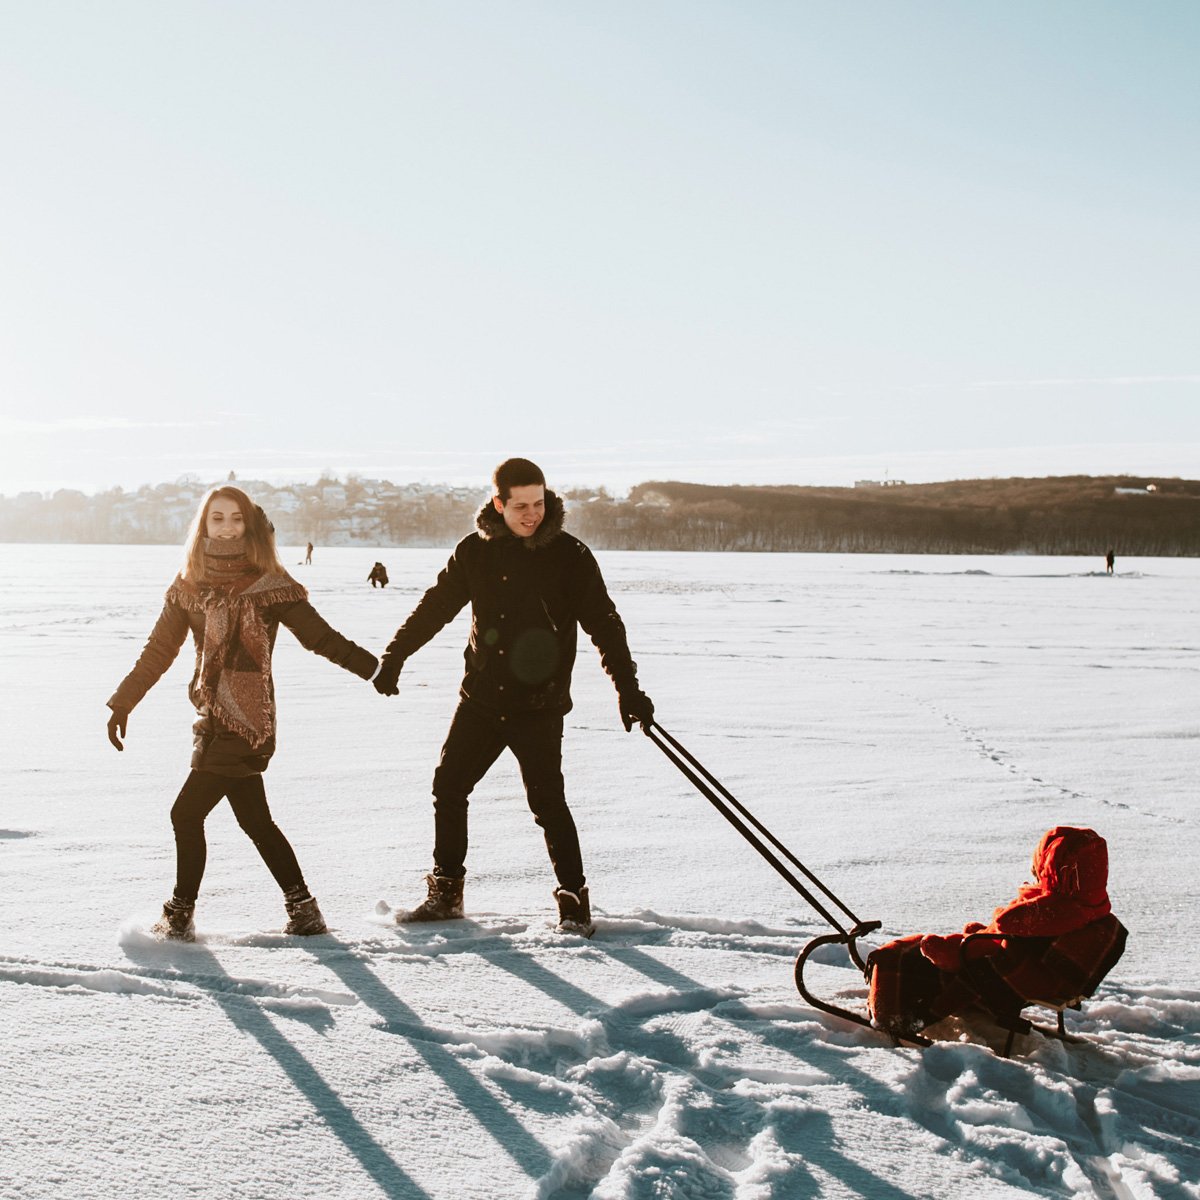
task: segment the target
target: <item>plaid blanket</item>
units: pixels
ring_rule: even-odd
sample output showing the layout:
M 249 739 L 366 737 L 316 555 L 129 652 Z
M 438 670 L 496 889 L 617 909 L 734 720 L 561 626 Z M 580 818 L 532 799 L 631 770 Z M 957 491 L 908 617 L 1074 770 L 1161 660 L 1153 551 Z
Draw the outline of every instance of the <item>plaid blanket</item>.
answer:
M 959 968 L 953 972 L 938 968 L 921 953 L 919 934 L 897 939 L 873 951 L 867 958 L 869 987 L 868 1006 L 876 1027 L 904 1036 L 955 1013 L 981 1008 L 1001 1017 L 1014 1017 L 1031 1002 L 1062 1008 L 1091 995 L 1124 952 L 1127 929 L 1111 913 L 1080 928 L 1056 937 L 1016 937 L 989 933 L 970 936 L 963 941 Z

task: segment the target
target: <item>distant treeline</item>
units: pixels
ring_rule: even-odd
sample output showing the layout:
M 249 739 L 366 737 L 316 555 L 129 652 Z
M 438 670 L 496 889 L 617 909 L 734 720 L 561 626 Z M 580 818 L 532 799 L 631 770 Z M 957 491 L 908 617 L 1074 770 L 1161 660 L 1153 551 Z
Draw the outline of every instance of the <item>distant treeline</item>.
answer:
M 596 547 L 676 550 L 1101 555 L 1111 546 L 1119 556 L 1200 556 L 1200 480 L 1077 476 L 976 480 L 873 488 L 725 487 L 673 482 L 645 483 L 633 489 L 627 502 L 589 502 L 572 513 L 571 528 Z
M 644 482 L 620 500 L 601 489 L 565 489 L 567 527 L 598 549 L 1101 555 L 1111 546 L 1119 556 L 1200 556 L 1200 480 L 1075 476 L 849 488 L 716 486 L 676 482 Z M 449 546 L 470 531 L 483 493 L 352 478 L 343 484 L 327 479 L 314 486 L 276 489 L 266 484 L 245 484 L 273 517 L 281 543 L 378 546 Z M 203 490 L 199 484 L 172 484 L 128 494 L 116 490 L 89 497 L 77 491 L 0 497 L 0 542 L 178 542 Z

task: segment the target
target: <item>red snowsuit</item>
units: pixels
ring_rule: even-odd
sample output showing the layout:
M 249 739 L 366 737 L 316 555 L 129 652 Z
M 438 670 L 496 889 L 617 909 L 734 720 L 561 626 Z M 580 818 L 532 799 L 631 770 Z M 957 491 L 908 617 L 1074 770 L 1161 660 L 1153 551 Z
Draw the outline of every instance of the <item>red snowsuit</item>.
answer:
M 995 910 L 990 924 L 968 923 L 963 932 L 946 936 L 913 934 L 882 946 L 867 958 L 870 983 L 869 1005 L 875 1025 L 902 1034 L 914 1032 L 951 1014 L 977 1005 L 1014 1015 L 1028 1002 L 1066 1003 L 1090 994 L 1123 948 L 1125 931 L 1112 914 L 1107 889 L 1108 858 L 1105 840 L 1092 829 L 1058 826 L 1043 835 L 1032 860 L 1035 883 L 1022 885 L 1015 900 Z M 978 937 L 964 945 L 964 939 L 973 934 L 997 935 Z
M 1036 882 L 1022 885 L 1015 900 L 995 910 L 990 924 L 968 923 L 961 934 L 923 936 L 920 943 L 921 953 L 942 970 L 955 971 L 961 966 L 961 944 L 965 935 L 980 932 L 1029 937 L 1053 937 L 1079 929 L 1112 912 L 1107 892 L 1108 860 L 1106 841 L 1092 829 L 1058 826 L 1044 834 L 1034 854 L 1031 865 Z M 995 953 L 1005 945 L 1000 939 L 981 939 L 972 945 L 982 954 Z

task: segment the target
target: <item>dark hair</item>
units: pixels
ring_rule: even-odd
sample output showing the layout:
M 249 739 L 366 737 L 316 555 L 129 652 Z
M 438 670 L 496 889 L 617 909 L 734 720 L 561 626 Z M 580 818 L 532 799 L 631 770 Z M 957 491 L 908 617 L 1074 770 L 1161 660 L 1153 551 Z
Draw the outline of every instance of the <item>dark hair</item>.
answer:
M 532 461 L 522 458 L 510 458 L 501 463 L 495 470 L 493 477 L 493 483 L 496 494 L 503 503 L 507 502 L 513 488 L 534 485 L 545 486 L 545 478 L 541 469 Z

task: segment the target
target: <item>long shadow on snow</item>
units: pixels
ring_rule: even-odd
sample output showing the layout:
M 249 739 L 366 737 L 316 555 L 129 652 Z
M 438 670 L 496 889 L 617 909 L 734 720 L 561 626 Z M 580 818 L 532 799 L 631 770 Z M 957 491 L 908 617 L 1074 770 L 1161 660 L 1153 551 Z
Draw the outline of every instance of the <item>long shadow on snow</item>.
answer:
M 532 955 L 519 949 L 496 934 L 468 918 L 454 922 L 455 943 L 438 952 L 437 957 L 467 951 L 476 954 L 532 986 L 579 1015 L 601 1018 L 609 1006 L 602 1000 L 547 968 Z M 407 945 L 421 945 L 418 932 L 410 930 L 404 940 Z M 511 963 L 499 961 L 497 956 L 515 960 Z M 446 936 L 443 930 L 438 929 L 438 937 Z
M 472 947 L 492 965 L 506 971 L 580 1015 L 598 1019 L 616 1042 L 629 1042 L 634 1028 L 642 1025 L 639 1015 L 614 1012 L 603 1001 L 545 967 L 528 953 L 505 944 L 499 954 L 485 954 L 479 944 Z M 817 1122 L 806 1118 L 800 1145 L 807 1159 L 858 1192 L 885 1200 L 915 1200 L 912 1194 L 899 1189 L 841 1154 L 835 1147 L 835 1135 L 830 1117 Z M 666 1066 L 688 1073 L 697 1083 L 719 1094 L 729 1086 L 723 1077 L 702 1067 L 684 1040 L 662 1029 L 651 1034 L 641 1029 L 638 1052 L 650 1051 Z M 602 951 L 655 982 L 679 991 L 711 992 L 711 988 L 666 966 L 647 953 L 630 947 L 607 947 L 601 942 L 591 942 L 588 948 Z M 824 1055 L 829 1061 L 825 1068 L 832 1077 L 846 1083 L 846 1075 L 855 1075 L 876 1094 L 881 1086 L 869 1076 L 848 1068 L 844 1060 L 830 1051 Z M 763 1039 L 807 1063 L 811 1063 L 795 1044 L 795 1038 L 768 1025 Z M 806 1173 L 802 1182 L 798 1177 L 789 1181 L 797 1198 L 824 1194 L 821 1183 Z M 721 1001 L 722 1012 L 760 1026 L 765 1022 L 736 1001 Z M 895 1117 L 908 1115 L 898 1106 Z M 617 1045 L 612 1049 L 629 1049 L 629 1045 Z
M 299 1050 L 279 1031 L 253 998 L 239 993 L 236 983 L 210 951 L 198 945 L 190 945 L 183 951 L 188 972 L 205 972 L 218 986 L 208 988 L 198 978 L 189 981 L 207 990 L 223 1013 L 240 1031 L 257 1041 L 266 1053 L 271 1056 L 328 1127 L 390 1200 L 433 1200 L 430 1196 L 410 1177 L 365 1128 L 350 1109 Z M 143 966 L 161 967 L 161 954 L 140 955 L 135 947 L 124 947 L 125 954 Z
M 988 1157 L 978 1155 L 963 1136 L 960 1124 L 937 1103 L 898 1103 L 895 1094 L 873 1077 L 857 1070 L 833 1048 L 809 1039 L 802 1049 L 796 1045 L 796 1036 L 768 1023 L 735 1000 L 720 1003 L 721 1014 L 752 1023 L 764 1041 L 829 1074 L 833 1079 L 856 1088 L 871 1107 L 882 1115 L 916 1123 L 992 1171 L 995 1166 Z M 968 1065 L 984 1081 L 1001 1093 L 1014 1096 L 1019 1104 L 1037 1118 L 1047 1132 L 1061 1140 L 1077 1166 L 1101 1197 L 1115 1195 L 1111 1182 L 1095 1161 L 1111 1152 L 1102 1145 L 1104 1138 L 1081 1117 L 1064 1128 L 1052 1103 L 1040 1095 L 1036 1079 L 1023 1064 L 987 1053 Z M 928 1102 L 950 1090 L 965 1065 L 959 1061 L 962 1047 L 956 1043 L 938 1044 L 921 1053 L 919 1090 L 930 1093 Z M 653 980 L 675 988 L 699 986 L 697 982 L 634 947 L 611 948 L 610 955 Z M 821 1144 L 814 1154 L 806 1136 L 803 1150 L 812 1160 L 850 1184 L 858 1174 L 873 1181 L 866 1195 L 901 1195 L 905 1193 L 881 1191 L 891 1186 Z M 1152 1131 L 1145 1129 L 1156 1151 L 1170 1151 Z M 1077 1086 L 1076 1097 L 1082 1104 L 1096 1089 Z M 828 1153 L 839 1159 L 845 1174 L 821 1153 Z M 1040 1171 L 1038 1162 L 1030 1161 L 1030 1175 L 1035 1179 Z M 825 1018 L 813 1013 L 824 1024 L 838 1018 Z
M 610 1049 L 629 1049 L 642 1018 L 612 1010 L 605 1002 L 544 966 L 534 955 L 507 944 L 498 947 L 493 943 L 490 955 L 474 936 L 468 936 L 473 951 L 521 982 L 539 990 L 578 1015 L 600 1022 Z M 657 1085 L 649 1089 L 651 1094 L 634 1098 L 624 1092 L 622 1075 L 610 1079 L 603 1073 L 589 1082 L 592 1090 L 606 1098 L 608 1116 L 621 1131 L 622 1141 L 617 1146 L 606 1138 L 591 1147 L 584 1175 L 576 1175 L 549 1194 L 555 1200 L 584 1200 L 609 1172 L 624 1146 L 628 1146 L 663 1103 Z M 648 1052 L 665 1065 L 695 1076 L 697 1065 L 685 1042 L 666 1031 L 642 1032 L 636 1052 L 641 1056 Z M 804 1200 L 822 1195 L 820 1185 L 809 1173 L 798 1167 L 788 1174 L 786 1194 Z M 572 1057 L 561 1045 L 548 1050 L 549 1063 L 528 1062 L 529 1054 L 522 1054 L 522 1065 L 548 1073 Z M 732 1192 L 712 1190 L 724 1183 L 715 1176 L 705 1176 L 703 1181 L 691 1180 L 707 1196 L 732 1196 Z M 672 1161 L 651 1158 L 648 1167 L 658 1170 L 670 1170 Z M 899 1193 L 884 1200 L 912 1200 Z M 471 930 L 472 922 L 462 922 L 457 928 Z M 675 1008 L 693 1008 L 692 1004 L 680 1004 Z M 706 1139 L 698 1133 L 702 1146 Z M 576 1062 L 584 1056 L 575 1053 Z M 706 1154 L 714 1149 L 708 1144 Z
M 877 1111 L 881 1091 L 888 1100 L 894 1100 L 890 1093 L 872 1077 L 853 1068 L 834 1050 L 810 1041 L 804 1047 L 798 1046 L 796 1036 L 759 1017 L 738 1001 L 724 1000 L 719 1005 L 722 1014 L 752 1025 L 762 1040 L 810 1066 L 815 1066 L 836 1081 L 856 1088 L 869 1105 Z M 840 1180 L 856 1192 L 885 1200 L 915 1200 L 912 1194 L 897 1187 L 841 1154 L 835 1147 L 836 1137 L 831 1118 L 824 1114 L 824 1121 L 815 1123 L 807 1119 L 799 1130 L 796 1146 L 806 1159 Z M 703 985 L 646 953 L 633 947 L 604 948 L 616 960 L 657 983 L 676 989 L 703 989 Z M 909 1115 L 903 1106 L 891 1103 L 887 1115 L 903 1119 Z M 705 1079 L 706 1071 L 691 1072 L 707 1086 L 714 1086 L 714 1081 Z M 818 1185 L 812 1195 L 823 1194 Z
M 324 947 L 303 946 L 318 963 L 338 976 L 345 986 L 383 1019 L 386 1031 L 403 1036 L 453 1094 L 465 1110 L 474 1116 L 502 1150 L 531 1178 L 537 1180 L 549 1170 L 552 1160 L 550 1153 L 443 1044 L 448 1038 L 424 1023 L 420 1016 L 397 996 L 350 948 L 330 937 L 323 939 Z M 336 954 L 327 953 L 330 940 L 339 946 Z
M 964 1141 L 961 1125 L 934 1105 L 912 1105 L 874 1077 L 853 1067 L 843 1051 L 763 1019 L 736 1000 L 721 1000 L 719 1014 L 749 1025 L 764 1042 L 808 1065 L 824 1071 L 832 1081 L 856 1089 L 872 1110 L 892 1119 L 914 1122 L 990 1170 L 993 1164 L 975 1154 Z M 545 967 L 534 956 L 508 945 L 490 953 L 472 937 L 472 951 L 579 1014 L 599 1019 L 617 1049 L 628 1049 L 643 1016 L 611 1011 L 603 1001 Z M 1093 1158 L 1103 1152 L 1084 1120 L 1072 1129 L 1056 1128 L 1050 1113 L 1039 1112 L 1038 1090 L 1027 1069 L 1017 1063 L 988 1058 L 981 1069 L 1006 1076 L 1006 1090 L 1048 1126 L 1047 1131 L 1061 1138 L 1076 1164 L 1102 1195 L 1111 1195 L 1111 1186 L 1097 1170 Z M 847 1183 L 895 1200 L 908 1196 L 834 1150 L 832 1125 L 826 1137 L 810 1125 L 798 1141 L 811 1161 Z M 667 1066 L 687 1072 L 701 1085 L 718 1092 L 728 1086 L 720 1074 L 703 1068 L 685 1042 L 667 1030 L 637 1033 L 638 1051 L 652 1054 Z M 654 982 L 679 991 L 705 991 L 710 989 L 636 947 L 606 945 L 602 938 L 590 944 L 589 949 L 601 951 Z M 919 1068 L 925 1081 L 935 1091 L 948 1089 L 953 1080 L 939 1077 L 949 1064 L 939 1061 L 936 1050 L 930 1063 L 924 1054 Z M 1153 1149 L 1170 1154 L 1172 1147 L 1146 1128 Z M 842 1023 L 813 1011 L 812 1017 L 828 1028 L 839 1029 Z M 847 1027 L 846 1032 L 858 1037 L 860 1031 Z

